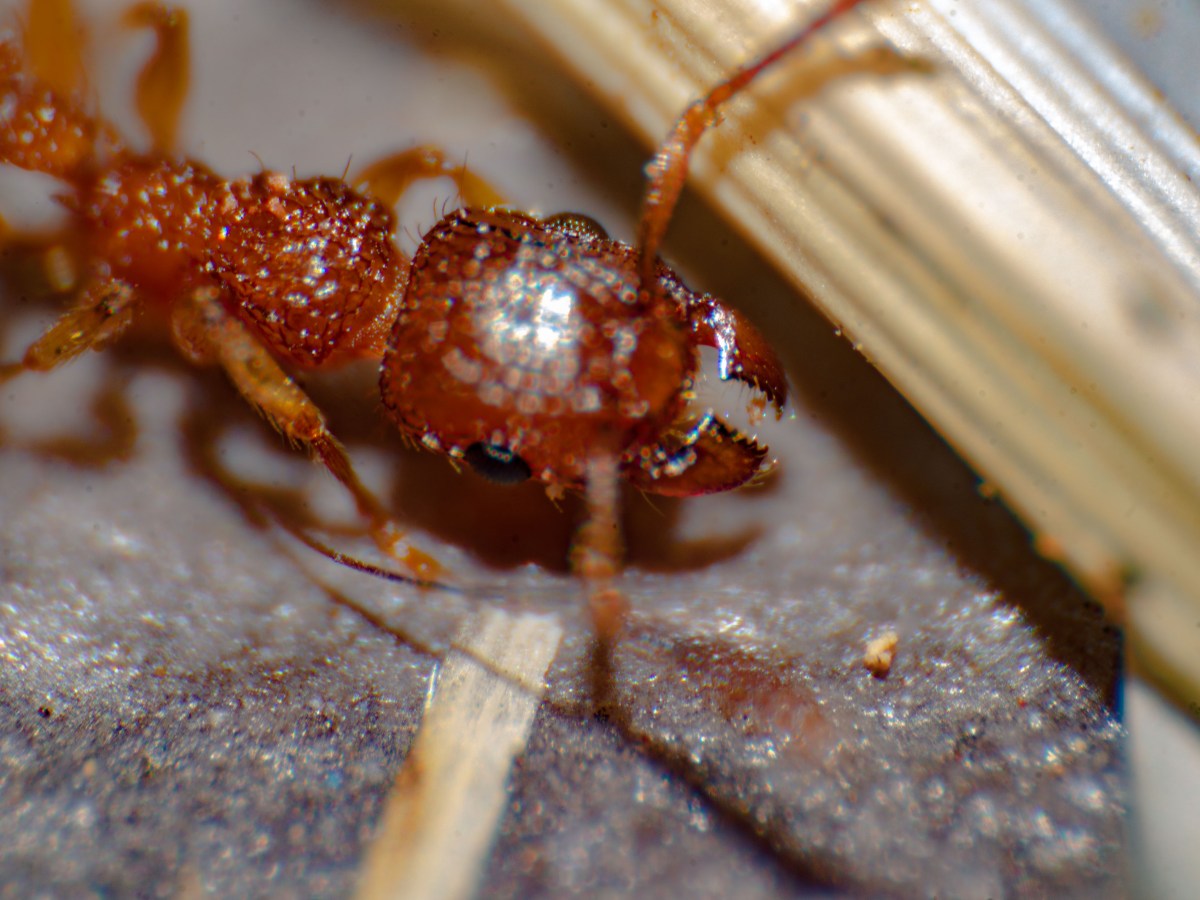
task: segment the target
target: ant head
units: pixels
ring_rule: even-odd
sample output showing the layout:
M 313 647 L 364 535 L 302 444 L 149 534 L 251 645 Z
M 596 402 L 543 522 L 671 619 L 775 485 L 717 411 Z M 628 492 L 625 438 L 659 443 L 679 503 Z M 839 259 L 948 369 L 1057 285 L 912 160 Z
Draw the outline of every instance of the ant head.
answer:
M 654 442 L 679 413 L 698 358 L 678 302 L 640 289 L 634 250 L 604 237 L 602 229 L 585 217 L 567 214 L 542 222 L 502 211 L 458 210 L 429 231 L 414 257 L 405 297 L 385 354 L 381 383 L 383 401 L 402 429 L 429 448 L 463 460 L 493 480 L 516 481 L 522 473 L 554 487 L 581 487 L 589 455 L 602 443 L 622 453 Z

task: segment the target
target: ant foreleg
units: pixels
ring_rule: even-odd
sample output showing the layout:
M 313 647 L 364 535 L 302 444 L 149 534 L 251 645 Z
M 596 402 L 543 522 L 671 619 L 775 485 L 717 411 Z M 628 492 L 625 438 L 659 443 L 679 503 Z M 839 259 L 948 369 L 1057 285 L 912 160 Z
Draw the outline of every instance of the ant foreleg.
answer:
M 572 568 L 584 581 L 596 641 L 593 658 L 593 693 L 598 711 L 607 712 L 613 703 L 612 651 L 625 628 L 629 608 L 627 598 L 613 583 L 621 567 L 623 549 L 618 519 L 620 478 L 617 454 L 603 449 L 594 450 L 587 463 L 585 492 L 586 518 L 576 536 L 571 553 Z
M 214 289 L 201 289 L 175 307 L 172 324 L 177 345 L 185 355 L 198 362 L 214 362 L 223 369 L 243 398 L 258 410 L 288 441 L 302 445 L 352 494 L 360 514 L 370 523 L 371 534 L 381 550 L 406 565 L 418 581 L 433 581 L 441 570 L 435 559 L 412 547 L 399 548 L 403 536 L 392 518 L 360 480 L 343 447 L 330 432 L 321 411 L 242 322 L 226 313 Z
M 103 349 L 121 335 L 132 322 L 138 306 L 135 293 L 131 287 L 121 281 L 110 280 L 89 284 L 84 290 L 82 300 L 73 308 L 64 314 L 38 339 L 28 348 L 21 362 L 0 365 L 0 382 L 27 371 L 47 371 L 73 359 L 86 351 Z

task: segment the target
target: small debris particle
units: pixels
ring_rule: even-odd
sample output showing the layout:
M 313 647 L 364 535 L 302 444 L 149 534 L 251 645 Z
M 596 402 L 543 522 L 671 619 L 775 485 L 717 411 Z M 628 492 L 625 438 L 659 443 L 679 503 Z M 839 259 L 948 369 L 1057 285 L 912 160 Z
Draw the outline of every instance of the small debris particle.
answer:
M 886 678 L 890 671 L 895 657 L 899 639 L 897 634 L 893 631 L 889 631 L 871 640 L 867 643 L 863 659 L 864 666 L 874 676 L 881 679 Z

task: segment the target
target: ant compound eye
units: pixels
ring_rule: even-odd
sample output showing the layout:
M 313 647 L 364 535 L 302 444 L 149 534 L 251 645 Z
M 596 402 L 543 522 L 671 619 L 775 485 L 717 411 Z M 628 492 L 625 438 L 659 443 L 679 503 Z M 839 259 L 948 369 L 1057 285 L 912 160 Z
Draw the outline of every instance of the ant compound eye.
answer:
M 608 234 L 602 225 L 593 218 L 582 213 L 563 212 L 546 217 L 542 221 L 542 225 L 562 234 L 582 240 L 608 239 Z
M 476 473 L 495 483 L 509 485 L 520 483 L 531 478 L 531 468 L 521 457 L 502 446 L 478 442 L 468 446 L 463 457 Z

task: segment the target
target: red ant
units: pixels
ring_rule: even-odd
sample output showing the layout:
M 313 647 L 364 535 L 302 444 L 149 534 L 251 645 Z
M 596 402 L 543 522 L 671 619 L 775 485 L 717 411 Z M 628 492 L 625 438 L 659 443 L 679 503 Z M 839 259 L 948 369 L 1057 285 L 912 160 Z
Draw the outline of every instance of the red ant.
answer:
M 77 60 L 83 56 L 68 4 L 31 1 L 23 35 L 0 41 L 0 163 L 51 175 L 66 186 L 60 200 L 72 217 L 65 241 L 83 272 L 74 305 L 17 362 L 0 367 L 0 381 L 25 371 L 46 370 L 115 341 L 141 313 L 154 317 L 186 360 L 222 368 L 239 392 L 291 441 L 303 445 L 349 490 L 380 547 L 395 554 L 400 531 L 361 480 L 318 409 L 287 372 L 325 369 L 359 358 L 379 359 L 382 403 L 405 437 L 499 482 L 539 480 L 552 497 L 581 489 L 587 513 L 572 550 L 572 566 L 586 582 L 599 641 L 606 645 L 620 632 L 626 603 L 612 584 L 622 556 L 616 509 L 621 478 L 647 493 L 687 497 L 739 487 L 761 472 L 768 450 L 708 413 L 689 410 L 701 345 L 718 349 L 720 377 L 748 382 L 779 410 L 787 397 L 783 368 L 764 337 L 739 312 L 688 288 L 657 255 L 687 173 L 690 151 L 726 102 L 773 62 L 863 0 L 841 0 L 770 54 L 739 71 L 686 111 L 651 163 L 636 247 L 610 239 L 592 219 L 572 213 L 537 218 L 503 207 L 495 191 L 433 147 L 420 146 L 375 162 L 353 178 L 294 179 L 271 171 L 229 182 L 174 151 L 177 121 L 186 90 L 187 15 L 150 1 L 132 8 L 129 20 L 154 30 L 159 47 L 139 79 L 138 112 L 153 138 L 149 152 L 136 151 L 88 105 Z M 411 261 L 396 247 L 393 205 L 415 180 L 450 177 L 466 203 L 425 233 Z M 416 583 L 433 584 L 439 571 L 432 558 L 408 548 L 398 554 Z M 386 573 L 313 544 L 324 553 L 377 574 Z

